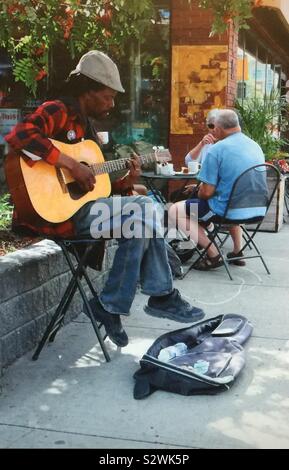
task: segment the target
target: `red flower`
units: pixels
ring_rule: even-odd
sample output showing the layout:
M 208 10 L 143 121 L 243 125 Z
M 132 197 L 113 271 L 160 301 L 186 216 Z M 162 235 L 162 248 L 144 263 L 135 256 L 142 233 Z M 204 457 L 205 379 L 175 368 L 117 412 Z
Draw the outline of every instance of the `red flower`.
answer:
M 41 45 L 40 47 L 36 49 L 34 53 L 36 56 L 40 56 L 44 54 L 45 50 L 45 45 Z
M 100 12 L 100 14 L 98 17 L 98 18 L 105 27 L 109 26 L 112 20 L 113 12 L 109 4 L 107 4 L 102 12 Z
M 106 38 L 108 38 L 112 36 L 112 33 L 110 32 L 111 31 L 105 30 L 104 29 L 103 34 Z
M 43 69 L 41 69 L 38 73 L 35 78 L 36 81 L 39 81 L 43 79 L 47 74 L 47 72 Z
M 7 11 L 9 15 L 13 15 L 15 13 L 25 13 L 26 11 L 24 6 L 22 5 L 17 5 L 17 3 L 15 3 L 7 7 Z

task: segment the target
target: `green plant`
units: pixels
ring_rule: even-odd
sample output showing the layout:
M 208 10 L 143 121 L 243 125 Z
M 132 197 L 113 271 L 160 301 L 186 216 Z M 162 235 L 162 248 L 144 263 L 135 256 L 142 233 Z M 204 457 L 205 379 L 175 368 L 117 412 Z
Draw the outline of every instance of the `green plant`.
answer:
M 35 96 L 40 81 L 50 73 L 53 60 L 53 49 L 65 44 L 68 55 L 73 59 L 93 48 L 109 51 L 113 56 L 119 56 L 127 53 L 127 41 L 134 38 L 142 40 L 147 29 L 148 21 L 154 20 L 156 12 L 153 0 L 25 0 L 0 0 L 0 47 L 6 48 L 11 58 L 13 65 L 13 71 L 16 81 L 22 81 Z M 228 29 L 229 25 L 233 22 L 236 29 L 247 28 L 247 21 L 252 15 L 252 7 L 261 5 L 262 0 L 198 0 L 199 8 L 212 9 L 213 17 L 211 35 L 222 33 Z M 165 72 L 165 68 L 153 65 L 155 75 Z M 188 4 L 193 0 L 187 0 Z
M 252 17 L 252 8 L 255 7 L 261 6 L 263 0 L 199 0 L 199 7 L 205 9 L 211 9 L 214 17 L 211 31 L 211 35 L 223 33 L 228 29 L 229 24 L 233 22 L 234 26 L 236 30 L 243 29 L 248 29 L 247 21 Z
M 280 95 L 278 91 L 274 90 L 269 95 L 264 98 L 254 98 L 243 100 L 245 102 L 237 101 L 236 108 L 241 116 L 243 132 L 258 143 L 261 147 L 267 160 L 271 160 L 276 157 L 276 155 L 288 141 L 280 137 L 280 131 L 284 130 L 288 124 L 288 105 L 284 99 Z
M 39 82 L 50 73 L 50 65 L 53 61 L 52 52 L 54 48 L 64 45 L 69 56 L 74 59 L 90 49 L 100 49 L 108 52 L 115 57 L 127 53 L 127 40 L 135 38 L 141 39 L 147 26 L 147 22 L 155 17 L 155 11 L 152 0 L 34 0 L 0 0 L 0 47 L 6 48 L 11 58 L 13 65 L 13 71 L 16 81 L 22 81 L 35 96 Z
M 6 193 L 5 195 L 0 196 L 0 229 L 2 230 L 6 230 L 10 228 L 11 224 L 13 207 L 10 203 L 10 195 Z
M 150 64 L 152 68 L 152 76 L 156 79 L 160 79 L 164 77 L 166 75 L 168 67 L 167 59 L 163 56 L 159 56 L 152 59 Z

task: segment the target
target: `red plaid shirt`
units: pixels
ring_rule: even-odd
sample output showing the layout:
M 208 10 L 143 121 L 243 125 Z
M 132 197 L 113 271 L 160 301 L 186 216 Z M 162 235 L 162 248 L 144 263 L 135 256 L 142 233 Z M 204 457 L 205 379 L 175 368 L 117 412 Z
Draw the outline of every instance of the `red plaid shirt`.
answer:
M 9 134 L 5 138 L 15 151 L 19 151 L 26 150 L 43 159 L 49 164 L 54 165 L 57 163 L 60 153 L 58 149 L 54 147 L 49 138 L 53 138 L 62 141 L 68 140 L 72 143 L 76 143 L 86 136 L 86 124 L 81 116 L 80 111 L 75 103 L 66 105 L 62 101 L 56 100 L 43 103 L 35 112 L 27 116 L 22 122 L 17 124 Z M 22 221 L 18 220 L 16 211 L 14 211 L 13 224 L 15 226 L 19 225 L 28 227 L 34 231 L 43 233 L 47 235 L 53 235 L 61 237 L 69 237 L 75 235 L 73 222 L 70 220 L 57 224 L 46 222 L 33 226 Z M 118 180 L 113 183 L 113 191 L 117 193 L 121 193 L 123 184 L 122 180 Z M 35 162 L 28 157 L 27 163 L 32 166 Z

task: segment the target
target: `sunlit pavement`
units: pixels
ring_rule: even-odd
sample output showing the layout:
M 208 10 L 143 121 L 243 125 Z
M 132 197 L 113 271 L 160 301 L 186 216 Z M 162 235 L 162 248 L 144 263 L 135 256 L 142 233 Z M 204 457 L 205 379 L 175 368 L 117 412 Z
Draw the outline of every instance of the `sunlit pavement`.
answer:
M 249 318 L 254 327 L 253 335 L 246 346 L 247 361 L 244 369 L 231 389 L 216 396 L 195 396 L 189 397 L 158 391 L 145 400 L 137 401 L 133 398 L 134 381 L 132 376 L 138 367 L 138 361 L 153 341 L 164 332 L 179 328 L 181 324 L 146 316 L 142 309 L 146 299 L 141 293 L 137 295 L 130 316 L 123 321 L 131 342 L 126 348 L 119 350 L 107 339 L 108 347 L 113 361 L 105 363 L 91 325 L 83 313 L 72 323 L 63 328 L 52 345 L 45 347 L 38 361 L 33 363 L 30 352 L 7 369 L 1 379 L 2 389 L 0 396 L 0 447 L 23 448 L 154 448 L 289 448 L 289 225 L 285 224 L 279 234 L 265 233 L 258 234 L 257 241 L 265 256 L 272 275 L 267 275 L 260 260 L 248 261 L 246 267 L 232 267 L 234 282 L 230 281 L 223 267 L 211 272 L 191 271 L 185 279 L 175 283 L 183 295 L 194 304 L 205 309 L 208 318 L 221 313 L 240 313 Z

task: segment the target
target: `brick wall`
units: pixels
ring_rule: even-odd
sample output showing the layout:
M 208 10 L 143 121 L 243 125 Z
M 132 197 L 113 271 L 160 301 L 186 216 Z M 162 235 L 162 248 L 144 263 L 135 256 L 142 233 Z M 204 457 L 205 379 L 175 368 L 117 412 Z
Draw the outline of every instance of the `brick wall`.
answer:
M 237 35 L 231 27 L 229 32 L 222 35 L 210 38 L 209 35 L 211 29 L 212 19 L 212 15 L 209 11 L 200 9 L 197 5 L 199 3 L 195 0 L 189 5 L 188 0 L 172 0 L 171 19 L 171 44 L 173 49 L 176 46 L 194 46 L 193 51 L 195 51 L 197 46 L 228 46 L 228 50 L 226 54 L 227 68 L 227 80 L 224 89 L 218 93 L 219 106 L 226 107 L 233 107 L 236 94 L 237 53 L 238 41 Z M 191 134 L 171 131 L 169 138 L 169 144 L 176 168 L 182 167 L 184 157 L 187 152 L 200 141 L 206 130 L 203 125 L 204 117 L 204 113 L 199 113 L 199 123 L 198 117 L 194 118 Z M 171 113 L 177 113 L 177 108 L 172 99 Z M 204 105 L 206 115 L 208 108 L 208 102 Z M 216 107 L 212 104 L 211 108 Z
M 172 0 L 171 15 L 172 44 L 186 45 L 193 44 L 207 45 L 214 44 L 227 44 L 227 40 L 226 35 L 210 38 L 209 35 L 211 28 L 213 17 L 209 10 L 200 9 L 197 5 L 199 1 L 193 0 L 192 1 L 190 6 L 187 0 Z
M 235 100 L 237 93 L 237 61 L 238 39 L 238 35 L 231 26 L 229 34 L 229 40 L 228 63 L 228 81 L 226 97 L 226 107 L 234 107 Z

